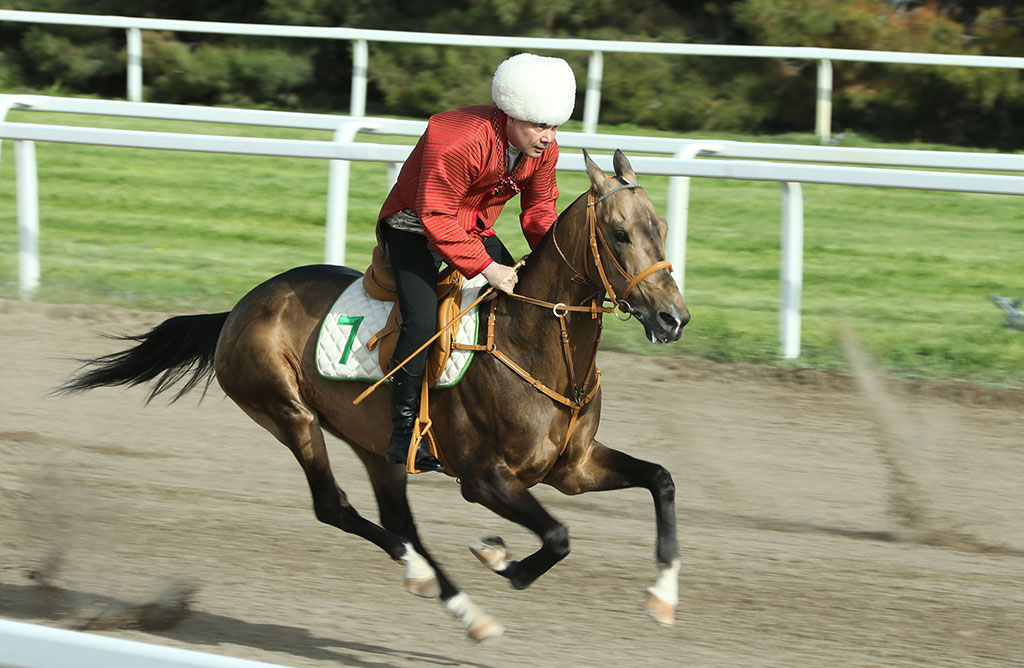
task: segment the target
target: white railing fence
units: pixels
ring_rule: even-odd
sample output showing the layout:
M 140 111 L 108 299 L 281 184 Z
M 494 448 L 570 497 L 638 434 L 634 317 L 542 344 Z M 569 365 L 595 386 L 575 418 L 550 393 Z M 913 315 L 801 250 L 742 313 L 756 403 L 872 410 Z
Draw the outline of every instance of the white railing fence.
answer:
M 374 161 L 397 165 L 405 161 L 412 147 L 354 142 L 356 132 L 419 134 L 424 126 L 418 122 L 192 107 L 64 98 L 23 98 L 16 100 L 0 98 L 0 138 L 15 140 L 19 236 L 19 290 L 24 298 L 30 298 L 39 285 L 37 177 L 33 142 L 42 141 L 170 150 L 331 159 L 325 262 L 343 264 L 347 211 L 347 160 Z M 1024 156 L 995 154 L 797 146 L 734 142 L 715 142 L 572 133 L 559 134 L 560 146 L 668 153 L 673 157 L 632 156 L 631 162 L 638 173 L 670 176 L 668 258 L 676 267 L 676 280 L 683 286 L 689 181 L 690 176 L 778 182 L 782 185 L 782 257 L 780 271 L 780 342 L 784 358 L 799 357 L 803 221 L 802 183 L 850 185 L 1024 195 L 1024 177 L 997 174 L 891 169 L 755 160 L 749 158 L 923 166 L 939 169 L 983 169 L 1024 172 Z M 293 140 L 102 129 L 3 121 L 2 110 L 11 108 L 125 115 L 334 129 L 333 141 Z M 585 171 L 583 156 L 563 151 L 558 164 L 560 170 Z M 605 169 L 611 169 L 611 156 L 595 155 L 595 160 Z M 700 154 L 710 154 L 738 159 L 695 159 Z
M 1024 171 L 1024 155 L 971 152 L 947 152 L 889 149 L 871 149 L 671 138 L 561 132 L 557 140 L 563 149 L 613 150 L 619 148 L 627 152 L 665 154 L 689 160 L 700 155 L 727 158 L 758 159 L 800 162 L 915 167 L 932 169 Z M 336 141 L 352 141 L 357 133 L 419 137 L 427 124 L 422 121 L 375 118 L 356 118 L 326 114 L 234 109 L 41 96 L 0 96 L 0 122 L 8 109 L 251 125 L 332 131 Z M 348 162 L 332 160 L 328 186 L 325 263 L 345 264 L 345 229 L 347 221 Z M 676 269 L 675 276 L 680 289 L 684 289 L 690 177 L 673 175 L 670 180 L 667 216 L 671 231 L 666 254 Z M 391 163 L 392 180 L 401 163 Z
M 1012 57 L 855 50 L 808 47 L 784 47 L 544 38 L 389 31 L 335 27 L 295 26 L 193 21 L 8 10 L 0 10 L 0 21 L 125 29 L 127 37 L 127 98 L 131 101 L 142 101 L 143 63 L 141 30 L 152 30 L 297 38 L 345 40 L 353 43 L 353 66 L 350 96 L 350 115 L 360 117 L 365 115 L 365 108 L 370 42 L 410 43 L 457 47 L 491 47 L 536 50 L 589 52 L 582 131 L 595 134 L 598 120 L 605 53 L 634 53 L 669 56 L 699 56 L 777 58 L 813 61 L 819 63 L 815 107 L 815 130 L 822 143 L 831 135 L 832 62 L 839 61 L 926 65 L 1024 69 L 1024 58 Z

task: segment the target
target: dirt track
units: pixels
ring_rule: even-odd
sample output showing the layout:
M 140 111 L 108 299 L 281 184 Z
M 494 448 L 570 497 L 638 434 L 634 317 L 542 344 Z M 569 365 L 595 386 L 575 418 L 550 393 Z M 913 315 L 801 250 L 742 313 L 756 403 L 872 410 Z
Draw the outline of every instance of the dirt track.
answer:
M 504 638 L 473 646 L 438 604 L 405 594 L 401 569 L 369 544 L 315 522 L 302 474 L 288 452 L 214 389 L 199 406 L 195 395 L 169 407 L 162 400 L 144 408 L 144 390 L 98 390 L 70 398 L 46 396 L 77 367 L 69 358 L 99 355 L 122 347 L 93 332 L 139 332 L 161 317 L 105 307 L 39 305 L 0 300 L 0 330 L 5 362 L 0 387 L 0 617 L 64 626 L 131 627 L 102 630 L 112 635 L 297 666 L 1022 666 L 1024 658 L 1024 393 L 979 391 L 968 386 L 858 385 L 842 375 L 743 368 L 696 361 L 601 354 L 605 396 L 601 441 L 667 466 L 676 482 L 683 567 L 677 624 L 660 629 L 641 612 L 644 589 L 655 581 L 653 507 L 647 491 L 631 490 L 569 498 L 543 487 L 536 494 L 573 532 L 573 554 L 528 590 L 517 592 L 476 562 L 465 546 L 476 537 L 501 533 L 517 557 L 536 548 L 533 536 L 461 498 L 452 479 L 435 475 L 417 476 L 410 492 L 425 540 L 458 583 L 508 628 Z M 335 444 L 333 462 L 341 484 L 364 515 L 377 516 L 361 467 L 345 445 Z

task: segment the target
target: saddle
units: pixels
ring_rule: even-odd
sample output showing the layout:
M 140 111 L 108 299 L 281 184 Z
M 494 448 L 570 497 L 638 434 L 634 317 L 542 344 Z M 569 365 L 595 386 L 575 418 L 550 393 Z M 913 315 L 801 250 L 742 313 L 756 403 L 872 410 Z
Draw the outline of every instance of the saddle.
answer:
M 379 245 L 374 248 L 371 263 L 363 277 L 363 287 L 370 297 L 383 301 L 395 302 L 384 327 L 370 338 L 365 346 L 369 349 L 377 351 L 380 367 L 388 372 L 402 322 L 402 315 L 397 303 L 397 291 L 390 261 L 385 251 Z M 452 352 L 456 327 L 446 327 L 461 311 L 463 275 L 451 266 L 439 275 L 437 286 L 438 306 L 437 327 L 443 332 L 430 347 L 426 371 L 427 387 L 433 387 L 438 381 Z

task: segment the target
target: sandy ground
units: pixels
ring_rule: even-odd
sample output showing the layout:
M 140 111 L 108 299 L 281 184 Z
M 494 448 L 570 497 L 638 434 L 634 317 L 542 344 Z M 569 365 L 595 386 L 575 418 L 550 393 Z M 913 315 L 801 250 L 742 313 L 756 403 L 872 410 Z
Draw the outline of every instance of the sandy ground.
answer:
M 676 482 L 682 557 L 681 598 L 675 627 L 659 628 L 642 613 L 643 590 L 655 581 L 653 505 L 647 491 L 629 490 L 569 498 L 543 487 L 536 494 L 573 532 L 573 554 L 529 589 L 518 593 L 475 561 L 465 546 L 480 535 L 501 534 L 519 557 L 537 546 L 534 536 L 463 499 L 451 479 L 429 474 L 412 479 L 411 496 L 425 540 L 456 581 L 508 629 L 503 638 L 475 645 L 437 604 L 405 593 L 402 569 L 367 543 L 315 522 L 301 472 L 288 452 L 214 389 L 200 405 L 197 394 L 169 407 L 162 400 L 144 407 L 144 390 L 102 389 L 67 398 L 47 395 L 77 368 L 73 358 L 113 352 L 122 346 L 95 332 L 139 332 L 162 317 L 106 307 L 62 306 L 0 301 L 4 370 L 0 382 L 0 617 L 72 628 L 90 626 L 110 635 L 296 666 L 932 666 L 1024 666 L 1024 394 L 959 385 L 914 385 L 841 375 L 718 365 L 703 361 L 601 354 L 605 393 L 602 441 L 668 467 Z M 377 516 L 362 469 L 346 445 L 334 443 L 333 462 L 341 484 L 366 516 Z

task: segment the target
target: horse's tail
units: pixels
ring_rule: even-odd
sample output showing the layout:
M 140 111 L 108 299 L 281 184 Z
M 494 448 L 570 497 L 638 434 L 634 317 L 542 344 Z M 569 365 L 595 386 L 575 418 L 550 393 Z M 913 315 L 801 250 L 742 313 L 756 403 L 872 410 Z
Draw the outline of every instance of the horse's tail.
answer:
M 55 393 L 71 393 L 103 386 L 135 386 L 152 380 L 159 376 L 146 402 L 184 380 L 184 385 L 170 401 L 175 402 L 202 381 L 208 387 L 214 376 L 214 356 L 219 335 L 229 314 L 224 313 L 178 316 L 167 320 L 142 335 L 110 336 L 116 339 L 139 342 L 133 348 L 83 361 L 83 371 L 59 387 Z

